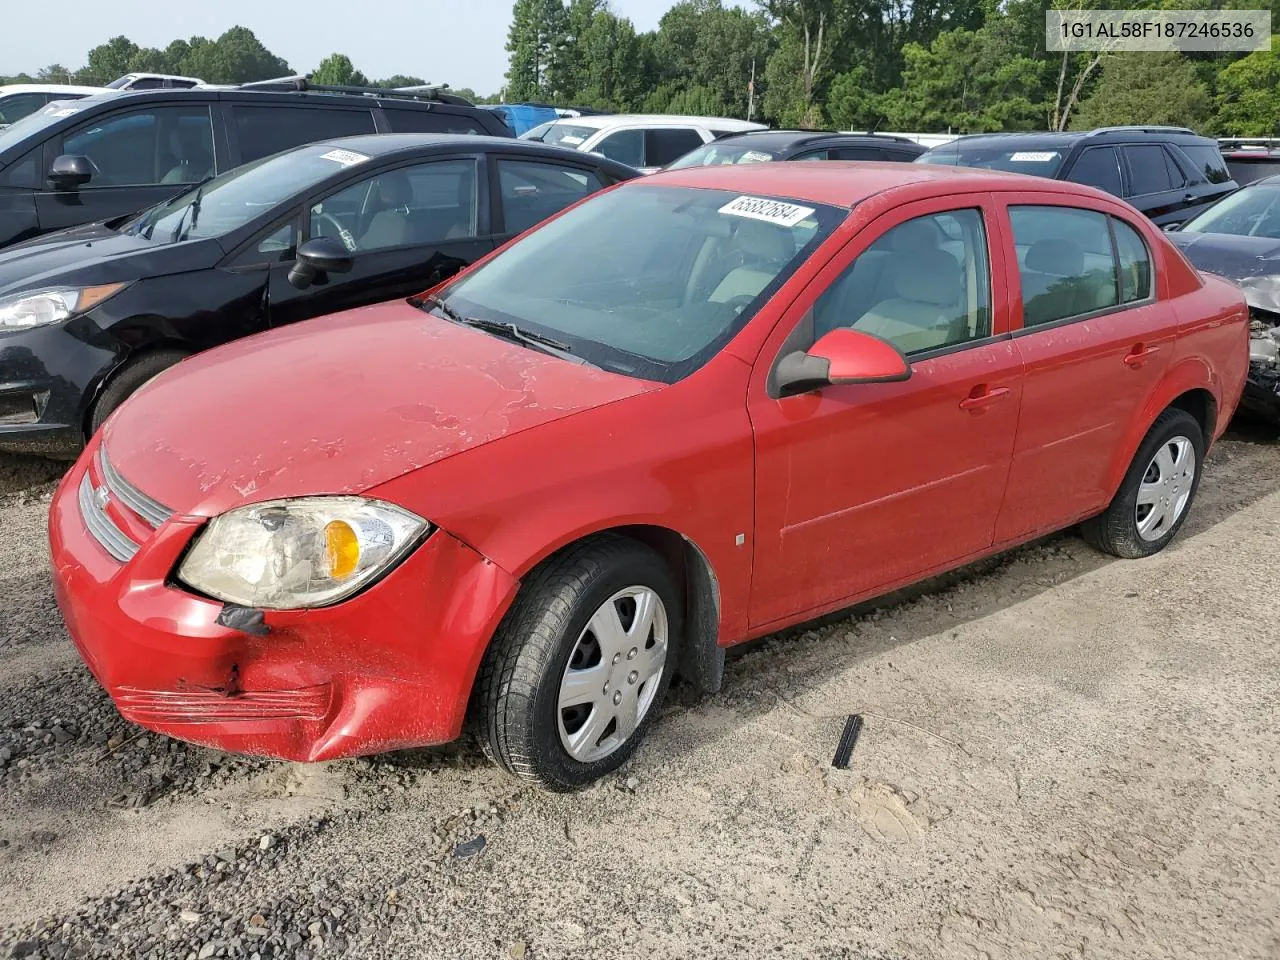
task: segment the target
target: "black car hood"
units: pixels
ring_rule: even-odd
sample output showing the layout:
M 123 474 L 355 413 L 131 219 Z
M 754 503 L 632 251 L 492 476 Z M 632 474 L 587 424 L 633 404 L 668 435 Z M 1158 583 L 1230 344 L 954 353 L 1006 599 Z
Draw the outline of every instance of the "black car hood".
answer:
M 1182 251 L 1197 269 L 1218 275 L 1234 281 L 1241 287 L 1250 306 L 1275 313 L 1280 313 L 1280 240 L 1268 238 L 1228 234 L 1182 232 L 1176 231 L 1166 234 Z
M 25 290 L 64 284 L 80 285 L 119 282 L 212 266 L 221 256 L 221 247 L 212 239 L 168 243 L 117 232 L 100 223 L 82 226 L 46 235 L 0 250 L 0 296 Z

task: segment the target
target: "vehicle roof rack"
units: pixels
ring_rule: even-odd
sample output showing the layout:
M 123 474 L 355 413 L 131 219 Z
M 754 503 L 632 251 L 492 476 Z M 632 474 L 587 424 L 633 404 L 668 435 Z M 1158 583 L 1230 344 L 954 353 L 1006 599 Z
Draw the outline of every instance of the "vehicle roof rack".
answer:
M 1195 131 L 1189 128 L 1181 126 L 1155 125 L 1117 125 L 1097 128 L 1088 132 L 1087 136 L 1091 136 L 1109 133 L 1128 133 L 1132 132 L 1153 133 L 1172 133 L 1196 135 Z
M 448 103 L 467 106 L 474 105 L 464 97 L 449 93 L 449 84 L 427 84 L 398 88 L 392 88 L 365 86 L 316 84 L 306 75 L 296 75 L 238 84 L 234 89 L 249 90 L 327 93 L 375 98 L 398 99 Z

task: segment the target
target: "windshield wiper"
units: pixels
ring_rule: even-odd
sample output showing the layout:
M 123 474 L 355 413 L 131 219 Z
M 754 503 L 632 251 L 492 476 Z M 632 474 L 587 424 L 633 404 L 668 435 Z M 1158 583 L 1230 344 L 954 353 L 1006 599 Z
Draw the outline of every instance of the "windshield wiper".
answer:
M 545 335 L 522 329 L 513 322 L 463 316 L 437 296 L 427 295 L 411 301 L 421 309 L 434 309 L 453 322 L 494 334 L 508 340 L 528 346 L 570 362 L 588 366 L 595 366 L 584 359 L 575 355 L 568 344 Z

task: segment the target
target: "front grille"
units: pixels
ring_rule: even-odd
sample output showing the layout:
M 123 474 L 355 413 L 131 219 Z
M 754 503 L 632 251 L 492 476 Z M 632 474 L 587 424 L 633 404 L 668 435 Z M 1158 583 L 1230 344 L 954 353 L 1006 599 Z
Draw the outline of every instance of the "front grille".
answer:
M 102 494 L 107 488 L 95 488 L 87 471 L 82 478 L 78 494 L 81 514 L 88 531 L 111 556 L 121 563 L 125 563 L 135 555 L 139 546 L 126 535 L 114 522 L 106 512 L 106 498 Z
M 324 718 L 328 711 L 331 697 L 330 684 L 307 688 L 261 691 L 245 691 L 229 694 L 212 691 L 162 691 L 123 687 L 116 692 L 116 704 L 127 718 L 140 723 L 185 723 L 284 720 L 316 721 Z
M 107 505 L 113 498 L 124 508 L 140 518 L 153 529 L 157 528 L 172 516 L 172 511 L 144 493 L 124 479 L 110 462 L 104 447 L 100 447 L 96 459 L 97 470 L 101 478 L 101 485 L 95 486 L 88 470 L 82 478 L 78 493 L 81 514 L 88 531 L 111 556 L 122 563 L 132 559 L 140 545 L 120 528 L 107 511 Z
M 104 447 L 100 447 L 98 453 L 99 469 L 107 489 L 120 503 L 140 516 L 152 527 L 156 529 L 172 516 L 172 510 L 166 507 L 136 488 L 122 477 L 110 462 Z

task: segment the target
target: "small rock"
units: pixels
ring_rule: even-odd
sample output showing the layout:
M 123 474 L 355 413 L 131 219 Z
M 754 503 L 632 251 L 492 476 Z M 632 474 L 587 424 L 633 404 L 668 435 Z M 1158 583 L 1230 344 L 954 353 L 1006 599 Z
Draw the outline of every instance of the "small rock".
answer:
M 483 834 L 479 834 L 470 840 L 459 843 L 455 846 L 453 854 L 455 858 L 463 859 L 472 857 L 478 855 L 487 846 L 487 840 Z
M 61 726 L 54 726 L 51 732 L 56 743 L 60 744 L 65 744 L 73 740 L 74 736 Z
M 197 912 L 189 910 L 182 910 L 179 914 L 179 918 L 186 923 L 195 923 L 199 922 L 201 918 L 201 914 Z
M 197 960 L 207 960 L 214 955 L 217 949 L 217 945 L 215 941 L 210 941 L 202 946 L 197 955 Z
M 259 841 L 259 848 L 264 851 L 269 849 L 275 844 L 275 837 L 270 834 L 264 834 Z
M 315 921 L 308 925 L 308 932 L 313 937 L 319 937 L 323 932 L 323 925 L 321 921 Z
M 235 864 L 237 857 L 235 849 L 225 849 L 218 852 L 215 855 L 219 861 L 229 864 Z
M 628 778 L 625 783 L 626 789 L 630 792 L 635 792 L 641 782 L 634 776 Z
M 120 747 L 124 742 L 126 738 L 124 732 L 117 732 L 107 739 L 107 746 L 109 750 L 114 750 Z
M 527 945 L 523 940 L 517 940 L 509 947 L 509 954 L 512 960 L 524 960 L 527 954 Z
M 266 926 L 267 922 L 264 916 L 261 913 L 252 915 L 248 923 L 253 926 Z
M 26 957 L 36 952 L 39 946 L 37 941 L 31 940 L 26 940 L 14 943 L 9 952 L 9 957 L 13 958 Z
M 269 935 L 270 931 L 267 927 L 258 925 L 250 925 L 246 927 L 246 933 L 253 936 L 265 936 Z

